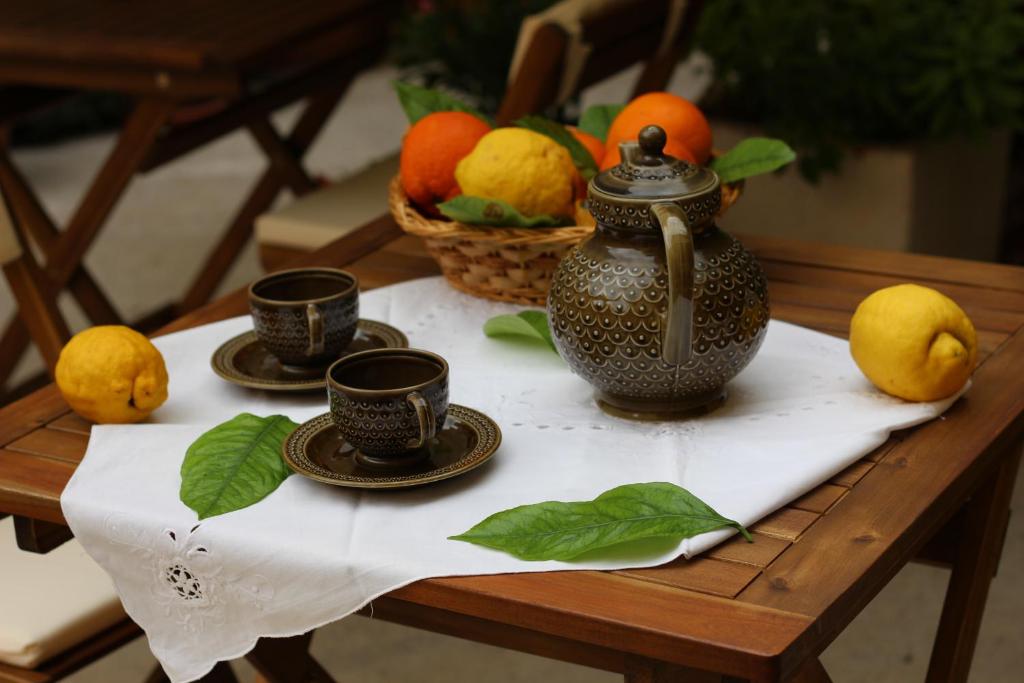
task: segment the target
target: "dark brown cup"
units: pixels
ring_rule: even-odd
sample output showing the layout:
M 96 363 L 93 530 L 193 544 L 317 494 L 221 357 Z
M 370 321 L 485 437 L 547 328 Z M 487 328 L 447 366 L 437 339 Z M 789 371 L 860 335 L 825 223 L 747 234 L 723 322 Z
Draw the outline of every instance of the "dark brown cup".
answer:
M 338 357 L 352 341 L 359 321 L 358 280 L 354 275 L 343 270 L 317 267 L 286 270 L 268 275 L 254 282 L 249 289 L 249 303 L 256 334 L 264 346 L 285 365 L 302 366 L 325 365 Z
M 376 349 L 350 355 L 335 362 L 327 371 L 328 395 L 332 420 L 348 443 L 355 447 L 367 463 L 385 465 L 417 459 L 416 452 L 426 452 L 422 447 L 443 427 L 448 407 L 448 366 L 445 360 L 434 353 L 417 349 Z

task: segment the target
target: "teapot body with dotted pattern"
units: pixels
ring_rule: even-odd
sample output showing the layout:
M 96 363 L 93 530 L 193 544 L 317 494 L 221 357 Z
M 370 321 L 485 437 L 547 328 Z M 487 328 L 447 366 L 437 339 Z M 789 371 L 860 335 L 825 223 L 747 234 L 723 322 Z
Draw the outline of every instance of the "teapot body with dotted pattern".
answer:
M 765 274 L 754 256 L 713 222 L 721 200 L 718 179 L 713 172 L 660 154 L 664 141 L 648 126 L 641 132 L 640 143 L 624 143 L 621 165 L 597 175 L 590 183 L 587 200 L 597 223 L 596 232 L 571 250 L 561 262 L 553 278 L 548 300 L 549 321 L 556 346 L 572 370 L 595 387 L 599 405 L 611 414 L 634 419 L 673 419 L 702 413 L 723 403 L 726 385 L 756 354 L 767 330 L 769 307 Z

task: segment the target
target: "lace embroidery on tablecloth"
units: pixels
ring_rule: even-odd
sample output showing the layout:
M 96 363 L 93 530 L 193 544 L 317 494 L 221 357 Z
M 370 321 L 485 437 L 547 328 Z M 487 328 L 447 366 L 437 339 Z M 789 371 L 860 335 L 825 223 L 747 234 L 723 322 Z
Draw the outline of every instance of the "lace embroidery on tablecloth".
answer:
M 203 525 L 197 524 L 186 531 L 166 528 L 156 534 L 140 528 L 130 517 L 115 513 L 104 520 L 108 538 L 115 543 L 129 547 L 132 555 L 140 559 L 138 566 L 140 572 L 144 572 L 154 602 L 166 618 L 193 632 L 225 623 L 225 611 L 229 604 L 234 612 L 241 606 L 247 606 L 258 614 L 273 597 L 274 590 L 266 578 L 258 574 L 226 579 L 221 564 L 206 542 L 199 540 L 198 533 Z

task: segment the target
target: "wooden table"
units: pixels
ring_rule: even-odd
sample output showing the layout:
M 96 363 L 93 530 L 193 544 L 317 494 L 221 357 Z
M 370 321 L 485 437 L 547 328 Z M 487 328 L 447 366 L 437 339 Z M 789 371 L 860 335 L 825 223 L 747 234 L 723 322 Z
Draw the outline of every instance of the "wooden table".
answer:
M 400 6 L 399 0 L 180 0 L 168 3 L 162 0 L 4 0 L 0 18 L 0 184 L 24 232 L 23 241 L 32 240 L 45 258 L 44 271 L 53 295 L 67 287 L 94 324 L 121 323 L 118 312 L 81 261 L 133 176 L 153 169 L 240 128 L 248 130 L 269 162 L 182 300 L 178 312 L 192 310 L 208 300 L 250 236 L 254 219 L 268 208 L 284 187 L 300 195 L 318 186 L 301 165 L 302 158 L 357 72 L 375 62 L 386 48 L 389 27 Z M 21 115 L 70 92 L 112 91 L 130 98 L 132 107 L 117 141 L 63 232 L 58 230 L 7 153 L 5 129 Z M 29 343 L 28 328 L 20 318 L 10 320 L 0 341 L 0 388 Z M 303 98 L 309 102 L 291 131 L 281 135 L 269 120 L 271 112 Z M 49 337 L 35 340 L 51 368 L 60 346 Z M 27 310 L 22 314 L 40 316 L 40 310 Z
M 941 419 L 894 435 L 887 443 L 828 482 L 752 526 L 755 542 L 729 541 L 690 561 L 680 560 L 658 568 L 606 572 L 582 571 L 423 580 L 374 601 L 374 617 L 618 672 L 632 683 L 684 680 L 826 681 L 817 657 L 908 560 L 917 557 L 953 568 L 927 680 L 966 681 L 990 580 L 999 560 L 1024 424 L 1024 269 L 956 260 L 803 243 L 779 239 L 748 238 L 769 276 L 774 317 L 840 336 L 845 336 L 851 311 L 866 294 L 882 286 L 910 280 L 934 286 L 956 298 L 978 326 L 982 359 L 971 390 Z M 70 412 L 52 385 L 0 411 L 0 510 L 16 515 L 22 545 L 43 550 L 66 536 L 58 497 L 85 451 L 90 426 Z M 402 235 L 390 218 L 382 218 L 304 259 L 307 264 L 346 265 L 368 289 L 437 272 L 417 241 Z M 244 293 L 237 292 L 173 323 L 167 332 L 243 313 Z

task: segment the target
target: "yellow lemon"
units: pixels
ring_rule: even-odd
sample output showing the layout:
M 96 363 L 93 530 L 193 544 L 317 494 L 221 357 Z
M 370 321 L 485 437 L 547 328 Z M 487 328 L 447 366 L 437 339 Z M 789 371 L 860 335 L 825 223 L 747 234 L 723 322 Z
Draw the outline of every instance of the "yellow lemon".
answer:
M 568 152 L 564 147 L 545 135 L 522 128 L 500 128 L 485 134 L 477 143 L 472 152 L 461 160 L 456 167 L 455 177 L 464 195 L 504 201 L 526 216 L 543 215 L 573 216 L 573 182 L 576 171 Z
M 76 334 L 62 349 L 55 371 L 55 380 L 64 398 L 76 413 L 97 423 L 129 423 L 141 421 L 167 399 L 168 376 L 162 355 L 145 336 L 127 327 L 110 325 L 93 327 Z
M 878 290 L 862 301 L 852 317 L 850 331 L 850 347 L 853 358 L 864 374 L 882 391 L 910 401 L 931 401 L 945 398 L 957 392 L 967 381 L 975 366 L 977 354 L 977 335 L 972 323 L 962 309 L 951 299 L 933 289 L 912 284 L 902 284 Z

